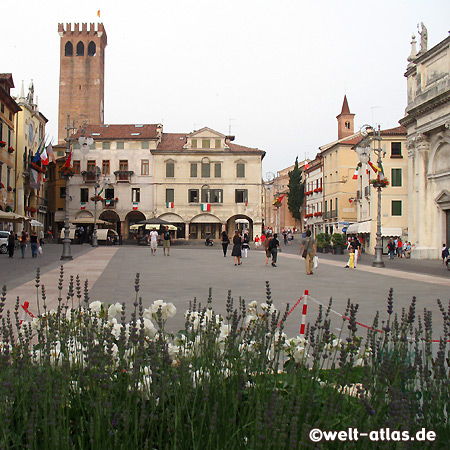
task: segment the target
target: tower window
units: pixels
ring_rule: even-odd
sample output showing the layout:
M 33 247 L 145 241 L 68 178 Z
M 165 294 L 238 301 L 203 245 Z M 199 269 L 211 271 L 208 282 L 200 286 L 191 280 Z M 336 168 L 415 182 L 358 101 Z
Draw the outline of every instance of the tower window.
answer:
M 65 56 L 73 56 L 73 44 L 71 42 L 67 42 L 65 46 Z
M 77 45 L 77 56 L 84 56 L 84 46 L 83 42 L 80 41 Z
M 96 53 L 96 46 L 94 42 L 92 41 L 91 41 L 88 46 L 88 56 L 94 56 Z
M 345 127 L 346 129 L 350 129 L 350 122 L 345 122 Z

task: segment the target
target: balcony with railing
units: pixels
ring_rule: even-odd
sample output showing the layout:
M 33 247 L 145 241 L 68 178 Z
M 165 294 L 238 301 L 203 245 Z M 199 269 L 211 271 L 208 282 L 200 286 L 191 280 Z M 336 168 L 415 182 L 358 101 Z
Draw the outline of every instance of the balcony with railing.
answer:
M 135 172 L 131 170 L 117 170 L 119 171 L 115 171 L 114 174 L 116 177 L 116 182 L 129 183 L 131 182 L 131 175 Z
M 88 171 L 82 171 L 81 174 L 83 177 L 83 181 L 86 183 L 95 183 L 100 175 L 100 171 L 90 170 L 86 170 Z

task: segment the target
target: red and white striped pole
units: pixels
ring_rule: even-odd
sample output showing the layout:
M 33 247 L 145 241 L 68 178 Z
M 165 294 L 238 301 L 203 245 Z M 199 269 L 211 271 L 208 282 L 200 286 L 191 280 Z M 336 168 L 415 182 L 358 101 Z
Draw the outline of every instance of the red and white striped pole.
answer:
M 304 300 L 303 299 L 302 319 L 300 329 L 300 337 L 304 336 L 305 332 L 306 323 L 307 307 L 307 300 L 309 292 L 308 290 L 305 290 L 303 298 Z

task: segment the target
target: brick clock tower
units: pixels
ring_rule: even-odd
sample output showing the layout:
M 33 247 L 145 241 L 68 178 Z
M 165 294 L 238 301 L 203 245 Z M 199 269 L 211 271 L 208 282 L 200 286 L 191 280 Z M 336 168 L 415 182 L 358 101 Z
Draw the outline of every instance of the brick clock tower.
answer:
M 95 26 L 92 22 L 88 32 L 87 23 L 83 23 L 80 31 L 80 24 L 75 23 L 72 31 L 72 24 L 66 24 L 66 29 L 61 22 L 58 26 L 58 31 L 61 38 L 60 61 L 59 108 L 58 137 L 58 143 L 64 143 L 64 139 L 67 135 L 66 127 L 67 123 L 67 117 L 69 113 L 72 119 L 82 114 L 88 117 L 90 124 L 104 124 L 104 65 L 105 48 L 107 44 L 107 36 L 103 24 L 99 23 L 95 31 Z

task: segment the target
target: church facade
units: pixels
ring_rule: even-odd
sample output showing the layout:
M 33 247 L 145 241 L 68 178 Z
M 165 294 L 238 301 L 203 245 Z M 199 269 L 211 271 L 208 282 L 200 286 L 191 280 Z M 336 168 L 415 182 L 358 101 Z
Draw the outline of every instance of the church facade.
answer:
M 420 52 L 416 52 L 416 44 L 414 35 L 412 42 L 412 52 L 408 59 L 409 63 L 405 76 L 407 80 L 408 101 L 404 117 L 399 122 L 407 128 L 408 172 L 409 183 L 408 194 L 408 238 L 415 247 L 411 257 L 421 259 L 439 257 L 443 243 L 450 243 L 450 71 L 450 36 L 428 50 L 427 46 L 426 31 L 422 27 Z

